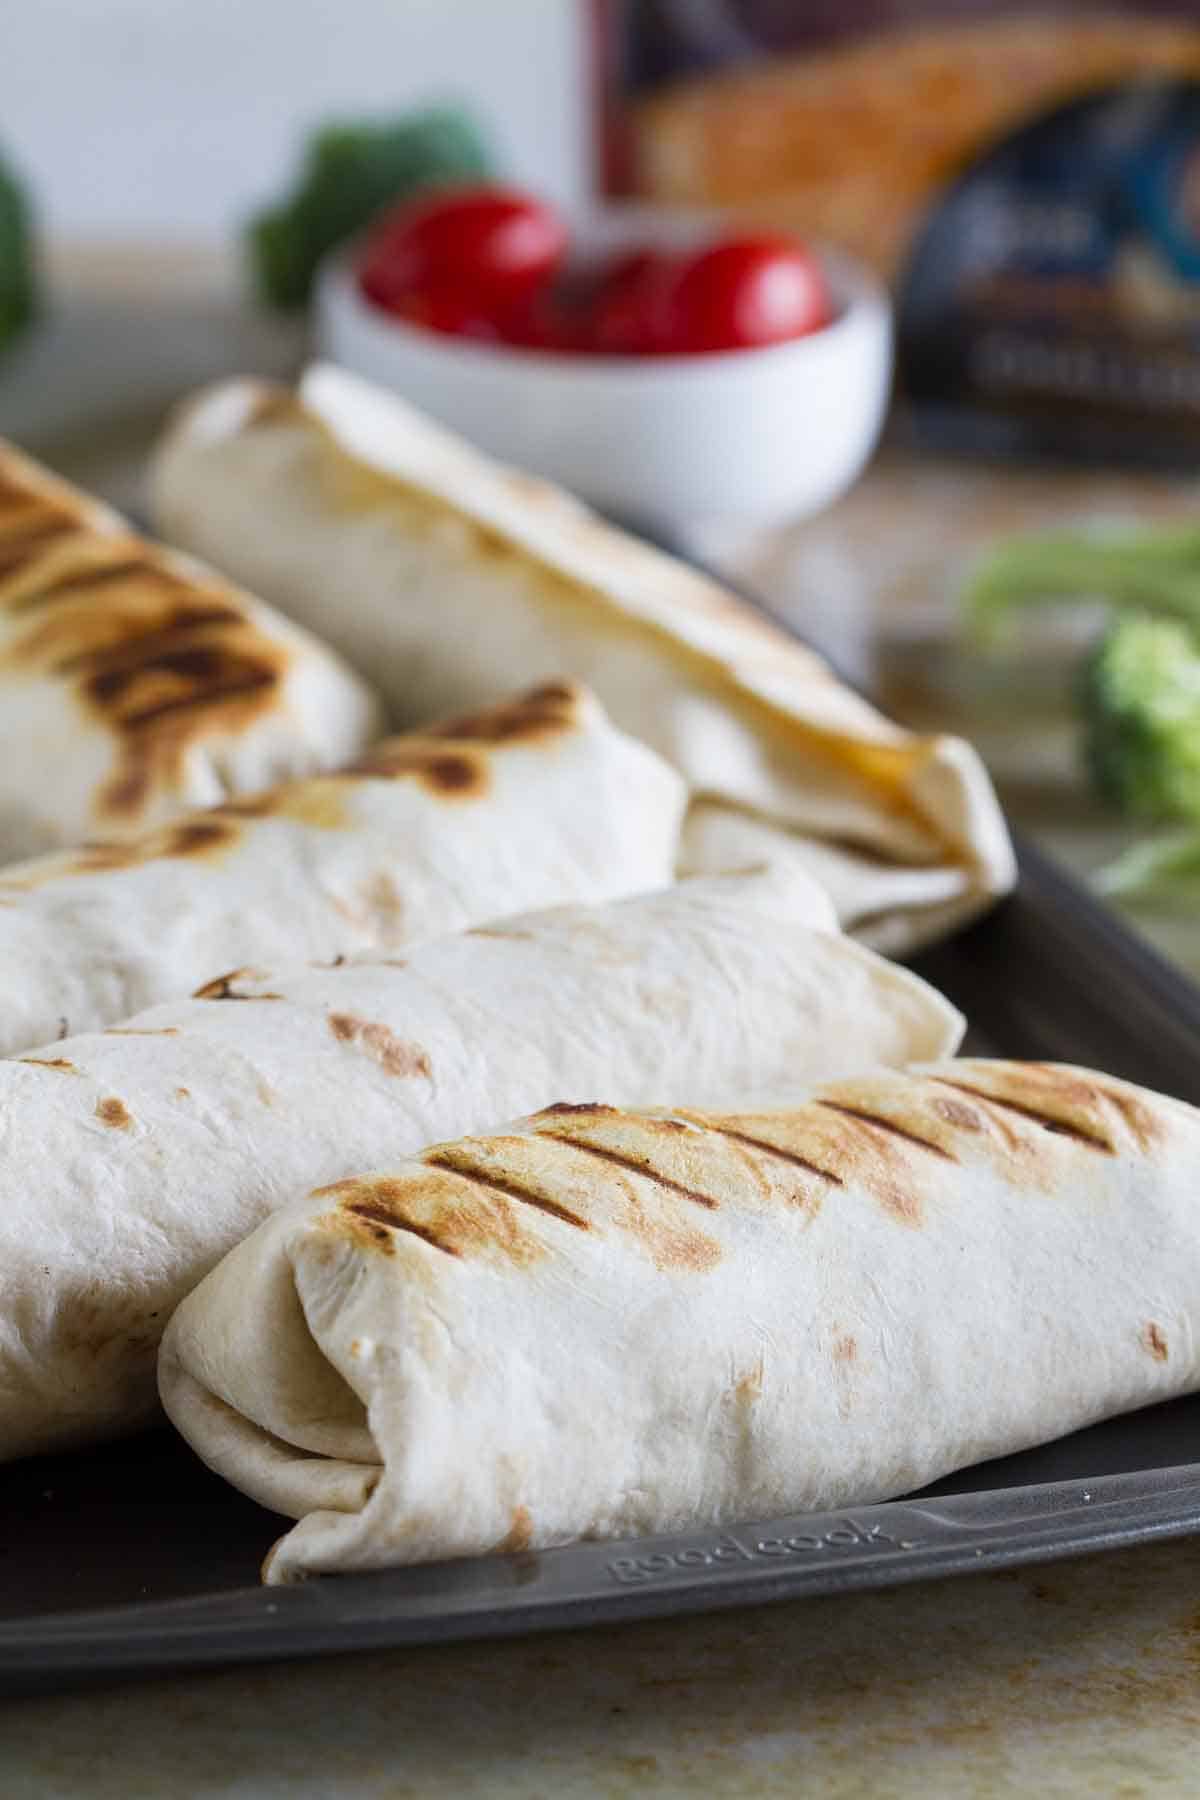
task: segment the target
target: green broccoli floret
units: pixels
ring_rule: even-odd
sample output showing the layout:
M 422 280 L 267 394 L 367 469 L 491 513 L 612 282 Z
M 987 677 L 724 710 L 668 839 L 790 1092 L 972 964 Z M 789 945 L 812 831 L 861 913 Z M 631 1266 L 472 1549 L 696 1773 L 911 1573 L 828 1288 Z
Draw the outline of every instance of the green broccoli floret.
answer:
M 318 264 L 328 252 L 360 230 L 385 206 L 431 184 L 486 179 L 491 172 L 489 152 L 469 116 L 456 108 L 437 108 L 386 122 L 363 121 L 327 125 L 310 138 L 297 184 L 286 200 L 252 220 L 248 229 L 249 254 L 257 286 L 267 302 L 281 309 L 296 309 L 307 303 Z
M 1099 790 L 1128 813 L 1148 819 L 1200 819 L 1200 641 L 1189 628 L 1176 620 L 1147 614 L 1119 614 L 1083 667 L 1082 698 L 1087 762 Z
M 0 160 L 0 354 L 5 351 L 10 343 L 32 319 L 36 311 L 36 283 L 30 213 L 24 191 L 17 179 Z

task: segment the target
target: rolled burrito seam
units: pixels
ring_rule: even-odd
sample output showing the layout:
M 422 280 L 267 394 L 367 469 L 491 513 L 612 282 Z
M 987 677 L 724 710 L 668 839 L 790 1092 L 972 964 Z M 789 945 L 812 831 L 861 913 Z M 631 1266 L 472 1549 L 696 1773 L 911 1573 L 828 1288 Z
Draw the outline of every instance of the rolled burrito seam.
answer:
M 861 902 L 866 916 L 894 911 L 907 947 L 978 911 L 1015 879 L 1011 846 L 986 774 L 970 746 L 950 737 L 919 738 L 891 724 L 786 634 L 711 580 L 607 525 L 548 485 L 493 463 L 403 404 L 336 368 L 316 366 L 295 395 L 251 381 L 225 383 L 193 401 L 159 448 L 154 479 L 156 517 L 174 539 L 212 555 L 339 645 L 358 667 L 380 669 L 392 704 L 405 719 L 439 704 L 472 704 L 503 671 L 567 668 L 594 686 L 617 720 L 678 766 L 696 798 L 754 813 L 784 842 L 797 836 L 876 855 L 880 864 Z M 910 867 L 951 868 L 959 880 L 955 900 L 925 915 L 888 877 Z

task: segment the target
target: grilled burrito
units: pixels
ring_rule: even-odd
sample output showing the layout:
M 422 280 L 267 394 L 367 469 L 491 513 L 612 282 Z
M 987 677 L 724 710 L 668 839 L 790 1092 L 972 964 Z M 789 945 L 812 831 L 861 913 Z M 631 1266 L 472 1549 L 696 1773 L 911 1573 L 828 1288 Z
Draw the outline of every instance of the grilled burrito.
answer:
M 428 943 L 399 959 L 376 957 L 276 977 L 242 970 L 212 981 L 194 999 L 159 1006 L 106 1033 L 83 1035 L 0 1065 L 0 1193 L 0 1458 L 88 1441 L 142 1423 L 154 1412 L 154 1354 L 171 1309 L 235 1242 L 312 1181 L 332 1181 L 561 1097 L 606 1090 L 629 1102 L 671 1093 L 708 1105 L 723 1095 L 780 1092 L 831 1061 L 841 1069 L 953 1050 L 962 1029 L 958 1013 L 923 983 L 859 946 L 804 922 L 817 891 L 803 877 L 782 869 L 692 882 L 610 906 L 531 913 Z
M 264 605 L 197 564 L 138 538 L 121 517 L 66 484 L 0 439 L 0 863 L 93 838 L 138 832 L 189 807 L 202 806 L 349 759 L 379 732 L 383 718 L 374 695 L 332 652 Z
M 193 400 L 160 448 L 154 478 L 155 516 L 166 535 L 213 560 L 324 637 L 380 683 L 402 722 L 488 699 L 498 685 L 570 672 L 593 687 L 619 725 L 648 742 L 682 772 L 698 804 L 766 828 L 778 842 L 820 846 L 845 925 L 877 947 L 904 951 L 966 919 L 1011 885 L 1014 863 L 990 782 L 972 749 L 954 737 L 919 738 L 892 725 L 838 681 L 818 658 L 711 580 L 603 523 L 559 490 L 496 465 L 409 408 L 337 369 L 317 366 L 296 393 L 248 380 L 225 383 Z M 722 837 L 705 831 L 689 846 L 688 867 L 712 870 Z
M 476 714 L 385 741 L 338 774 L 300 778 L 256 796 L 185 816 L 136 839 L 99 843 L 0 870 L 0 1055 L 115 1023 L 240 964 L 276 967 L 410 944 L 534 907 L 603 901 L 669 884 L 684 804 L 683 782 L 655 753 L 615 730 L 594 698 L 574 685 L 557 682 Z M 814 891 L 807 910 L 815 923 L 833 923 L 833 908 Z
M 1200 1113 L 1117 1080 L 1062 1066 L 957 1060 L 826 1084 L 787 1109 L 626 1111 L 609 1104 L 557 1105 L 498 1134 L 441 1145 L 381 1172 L 327 1185 L 284 1208 L 233 1252 L 178 1310 L 161 1347 L 160 1386 L 167 1412 L 205 1461 L 261 1503 L 298 1520 L 268 1555 L 265 1579 L 679 1530 L 892 1498 L 956 1469 L 1200 1385 L 1200 1218 L 1195 1195 Z

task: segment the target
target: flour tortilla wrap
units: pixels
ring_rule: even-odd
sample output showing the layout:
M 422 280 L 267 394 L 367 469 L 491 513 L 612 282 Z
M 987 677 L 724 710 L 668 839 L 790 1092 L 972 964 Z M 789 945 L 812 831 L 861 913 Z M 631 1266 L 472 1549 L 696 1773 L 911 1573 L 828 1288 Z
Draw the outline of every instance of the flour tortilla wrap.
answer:
M 383 742 L 347 771 L 295 780 L 248 799 L 180 818 L 140 838 L 96 844 L 0 870 L 0 1055 L 118 1022 L 148 1006 L 190 993 L 212 975 L 245 964 L 274 968 L 411 944 L 533 907 L 599 902 L 669 884 L 684 804 L 682 780 L 658 756 L 613 728 L 595 699 L 573 684 L 557 683 L 478 713 Z
M 385 1172 L 331 1185 L 285 1208 L 234 1252 L 175 1314 L 162 1349 L 159 1384 L 168 1413 L 206 1462 L 260 1502 L 299 1520 L 268 1557 L 266 1579 L 694 1528 L 885 1500 L 981 1459 L 1005 1454 L 1200 1384 L 1200 1115 L 1189 1107 L 1079 1069 L 962 1060 L 824 1085 L 790 1110 L 626 1112 L 608 1104 L 553 1108 L 500 1134 L 438 1147 Z
M 839 682 L 818 658 L 711 580 L 603 523 L 560 491 L 488 460 L 402 403 L 331 366 L 312 368 L 295 394 L 251 380 L 223 383 L 192 402 L 159 448 L 154 481 L 155 515 L 167 536 L 213 559 L 322 635 L 380 681 L 399 718 L 410 722 L 438 708 L 477 704 L 503 685 L 568 672 L 591 684 L 621 726 L 649 743 L 682 772 L 696 800 L 760 819 L 777 839 L 819 842 L 849 873 L 833 882 L 843 901 L 843 923 L 902 950 L 949 930 L 1011 886 L 1014 862 L 987 774 L 969 746 L 953 737 L 917 737 L 892 725 Z
M 0 439 L 0 863 L 95 837 L 134 833 L 181 812 L 348 760 L 381 730 L 382 715 L 373 693 L 334 654 L 301 629 L 196 563 L 140 539 L 118 515 L 66 484 Z
M 0 1067 L 0 1458 L 86 1441 L 143 1423 L 154 1411 L 154 1354 L 170 1311 L 228 1249 L 295 1193 L 561 1098 L 612 1091 L 624 1102 L 681 1093 L 698 1104 L 790 1088 L 830 1062 L 847 1069 L 955 1047 L 962 1020 L 926 985 L 855 944 L 805 923 L 817 889 L 781 870 L 697 881 L 607 907 L 551 909 L 428 943 L 397 959 L 360 960 L 278 976 L 230 973 L 191 999 L 154 1008 L 112 1032 L 80 1036 Z

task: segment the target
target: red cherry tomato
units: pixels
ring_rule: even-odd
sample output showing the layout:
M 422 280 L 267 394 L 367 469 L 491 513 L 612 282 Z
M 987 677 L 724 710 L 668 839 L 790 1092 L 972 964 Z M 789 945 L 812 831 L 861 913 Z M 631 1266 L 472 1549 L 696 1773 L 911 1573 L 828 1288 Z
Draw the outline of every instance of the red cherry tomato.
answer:
M 399 310 L 403 297 L 417 291 L 442 294 L 457 290 L 483 313 L 512 303 L 550 278 L 565 253 L 567 228 L 552 207 L 518 191 L 491 186 L 441 190 L 393 209 L 373 228 L 359 263 L 359 278 L 363 291 L 376 305 Z
M 389 306 L 389 310 L 408 321 L 440 334 L 462 336 L 493 342 L 498 341 L 502 334 L 498 320 L 480 306 L 474 296 L 453 288 L 436 287 L 428 289 L 403 292 Z
M 757 236 L 730 237 L 679 261 L 657 296 L 658 348 L 675 353 L 697 353 L 767 345 L 806 335 L 829 323 L 832 310 L 827 284 L 815 258 L 793 239 Z
M 674 262 L 665 253 L 642 248 L 617 257 L 602 273 L 587 307 L 587 348 L 600 353 L 626 355 L 651 354 L 658 346 L 660 290 Z
M 572 297 L 550 285 L 544 285 L 502 309 L 498 316 L 498 332 L 505 343 L 521 348 L 558 352 L 577 351 L 587 348 L 583 319 Z

